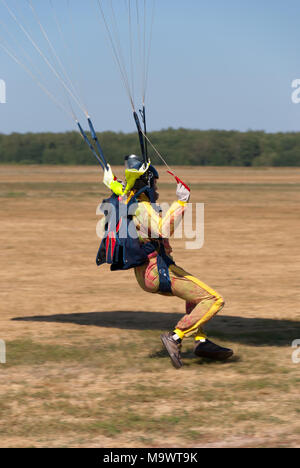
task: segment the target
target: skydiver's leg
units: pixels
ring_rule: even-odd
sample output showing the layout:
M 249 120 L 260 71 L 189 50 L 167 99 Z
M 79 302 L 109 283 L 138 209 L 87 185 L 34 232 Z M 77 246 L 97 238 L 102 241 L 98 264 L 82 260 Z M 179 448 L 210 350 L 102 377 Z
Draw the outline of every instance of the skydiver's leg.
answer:
M 186 301 L 186 313 L 178 323 L 176 327 L 176 330 L 181 339 L 188 336 L 196 335 L 198 339 L 205 338 L 203 331 L 203 326 L 223 308 L 224 304 L 224 300 L 221 295 L 205 284 L 176 265 L 172 265 L 170 268 L 170 275 L 172 283 L 172 291 L 174 296 L 182 298 Z
M 135 268 L 135 275 L 138 283 L 141 288 L 145 291 L 151 293 L 159 293 L 159 276 L 157 266 L 157 260 L 155 256 L 154 258 L 150 259 L 143 265 Z
M 219 312 L 224 305 L 224 301 L 222 297 L 208 286 L 176 265 L 172 265 L 169 270 L 172 287 L 172 295 L 180 298 L 186 301 L 186 313 L 178 323 L 176 329 L 180 338 L 196 335 L 198 339 L 204 337 L 202 328 L 213 316 Z M 159 278 L 156 258 L 153 258 L 143 265 L 139 267 L 135 268 L 135 272 L 136 278 L 141 288 L 147 292 L 154 293 L 158 293 L 165 295 L 171 295 L 168 293 L 159 293 Z
M 203 326 L 221 310 L 224 305 L 224 300 L 222 296 L 205 284 L 176 265 L 172 265 L 169 270 L 172 287 L 172 295 L 180 298 L 186 301 L 186 313 L 178 323 L 174 332 L 162 335 L 161 337 L 162 341 L 169 353 L 173 364 L 176 368 L 180 368 L 182 365 L 180 354 L 180 348 L 182 340 L 193 335 L 195 336 L 195 354 L 198 356 L 210 357 L 216 359 L 226 359 L 234 353 L 229 349 L 220 347 L 208 340 L 203 330 Z M 145 265 L 136 269 L 136 276 L 140 285 L 145 291 L 153 293 L 159 293 L 159 277 L 155 258 Z
M 203 330 L 203 326 L 221 310 L 225 304 L 222 296 L 208 286 L 179 267 L 175 265 L 170 267 L 172 282 L 172 288 L 173 294 L 186 300 L 186 315 L 178 322 L 172 338 L 178 343 L 184 338 L 195 335 L 195 346 L 194 351 L 197 356 L 220 360 L 225 360 L 233 355 L 233 350 L 222 347 L 208 340 Z

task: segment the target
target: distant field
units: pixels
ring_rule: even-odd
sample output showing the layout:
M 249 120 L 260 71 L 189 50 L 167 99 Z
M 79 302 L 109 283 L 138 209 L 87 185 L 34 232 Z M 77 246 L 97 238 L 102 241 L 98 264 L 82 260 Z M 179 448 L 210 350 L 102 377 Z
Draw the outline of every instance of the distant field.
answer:
M 172 241 L 176 262 L 220 292 L 226 300 L 226 307 L 210 324 L 208 329 L 210 338 L 235 350 L 235 356 L 226 363 L 209 362 L 194 357 L 192 340 L 185 341 L 183 349 L 184 368 L 176 372 L 162 348 L 159 336 L 162 331 L 171 330 L 184 311 L 184 304 L 178 299 L 146 294 L 137 287 L 133 272 L 111 273 L 106 266 L 96 269 L 95 258 L 99 242 L 96 235 L 97 205 L 107 193 L 103 185 L 101 172 L 93 167 L 0 166 L 1 251 L 0 338 L 6 342 L 7 364 L 0 364 L 0 447 L 300 447 L 300 365 L 292 362 L 292 341 L 300 338 L 299 278 L 300 270 L 300 168 L 279 169 L 215 168 L 176 168 L 178 174 L 192 186 L 192 202 L 205 202 L 205 246 L 199 251 L 185 251 L 183 239 Z M 175 184 L 161 167 L 160 201 L 174 200 Z

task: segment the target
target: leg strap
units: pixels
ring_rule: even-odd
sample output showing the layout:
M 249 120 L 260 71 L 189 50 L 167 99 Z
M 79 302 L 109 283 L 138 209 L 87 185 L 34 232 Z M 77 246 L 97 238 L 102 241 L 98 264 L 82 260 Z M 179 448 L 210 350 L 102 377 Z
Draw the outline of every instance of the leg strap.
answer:
M 163 244 L 161 244 L 159 254 L 158 252 L 157 261 L 157 265 L 159 277 L 159 291 L 163 293 L 172 293 L 171 282 L 169 271 L 169 267 L 174 264 L 174 262 L 171 258 L 167 256 Z

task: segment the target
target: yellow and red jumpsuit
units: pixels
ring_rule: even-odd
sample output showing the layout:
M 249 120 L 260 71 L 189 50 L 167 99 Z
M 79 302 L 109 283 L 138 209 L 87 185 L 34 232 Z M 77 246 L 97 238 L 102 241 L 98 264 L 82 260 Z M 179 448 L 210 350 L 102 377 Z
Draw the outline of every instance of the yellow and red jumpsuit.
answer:
M 159 275 L 157 265 L 157 257 L 158 253 L 154 252 L 148 256 L 148 261 L 141 266 L 135 268 L 135 273 L 137 281 L 141 288 L 147 292 L 160 294 L 168 296 L 172 295 L 183 299 L 186 303 L 186 313 L 177 324 L 174 331 L 181 339 L 195 335 L 196 341 L 206 338 L 203 327 L 209 320 L 221 310 L 224 305 L 224 301 L 222 296 L 201 281 L 185 271 L 175 264 L 169 267 L 169 272 L 171 284 L 171 293 L 163 293 L 159 291 Z M 175 201 L 163 218 L 154 210 L 146 195 L 142 195 L 139 199 L 137 208 L 134 214 L 133 219 L 139 235 L 140 242 L 148 242 L 155 238 L 162 237 L 167 255 L 171 256 L 172 249 L 169 243 L 167 236 L 172 236 L 176 228 L 182 219 L 186 207 L 186 203 L 179 201 Z

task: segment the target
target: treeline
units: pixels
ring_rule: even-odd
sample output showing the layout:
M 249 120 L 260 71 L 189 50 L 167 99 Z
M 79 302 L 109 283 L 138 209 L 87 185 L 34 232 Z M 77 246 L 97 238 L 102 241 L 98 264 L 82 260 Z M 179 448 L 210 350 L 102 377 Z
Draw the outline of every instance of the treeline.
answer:
M 244 132 L 211 130 L 207 131 L 180 129 L 168 129 L 149 134 L 152 142 L 166 159 L 170 165 L 238 166 L 300 166 L 300 133 L 283 133 L 269 134 L 262 131 L 252 131 Z M 14 134 L 6 135 L 0 134 L 0 163 L 41 164 L 49 164 L 88 165 L 95 164 L 94 158 L 80 136 L 77 132 L 60 133 Z M 109 132 L 97 134 L 109 163 L 116 165 L 123 163 L 125 154 L 139 153 L 137 133 L 129 134 Z M 159 161 L 150 146 L 153 161 L 157 164 Z

